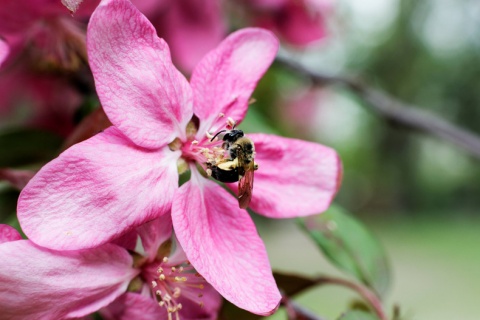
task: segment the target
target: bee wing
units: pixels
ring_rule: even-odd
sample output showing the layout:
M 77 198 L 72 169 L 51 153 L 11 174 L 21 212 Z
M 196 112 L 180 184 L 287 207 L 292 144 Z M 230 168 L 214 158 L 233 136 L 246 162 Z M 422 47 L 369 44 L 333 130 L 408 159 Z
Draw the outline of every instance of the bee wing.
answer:
M 250 164 L 245 167 L 245 172 L 243 177 L 239 181 L 238 195 L 239 207 L 245 209 L 247 208 L 251 200 L 252 196 L 253 185 L 254 179 L 254 163 L 253 160 Z

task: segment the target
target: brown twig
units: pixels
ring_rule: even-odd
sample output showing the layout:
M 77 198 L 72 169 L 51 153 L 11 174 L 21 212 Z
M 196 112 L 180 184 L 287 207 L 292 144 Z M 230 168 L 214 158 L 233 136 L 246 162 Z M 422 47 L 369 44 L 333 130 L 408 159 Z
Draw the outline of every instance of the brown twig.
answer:
M 387 320 L 387 317 L 383 309 L 382 303 L 375 293 L 367 288 L 363 286 L 347 280 L 341 278 L 325 277 L 319 277 L 314 281 L 318 284 L 330 284 L 342 286 L 351 289 L 355 291 L 367 301 L 370 305 L 380 320 Z
M 474 156 L 480 159 L 480 137 L 473 133 L 457 126 L 435 115 L 425 111 L 418 107 L 402 102 L 382 91 L 371 87 L 367 84 L 357 79 L 340 76 L 323 74 L 310 70 L 298 63 L 285 58 L 277 58 L 276 62 L 282 66 L 294 71 L 298 74 L 310 80 L 316 85 L 337 84 L 345 86 L 367 103 L 370 109 L 386 119 L 404 126 L 428 133 L 450 142 L 461 147 Z

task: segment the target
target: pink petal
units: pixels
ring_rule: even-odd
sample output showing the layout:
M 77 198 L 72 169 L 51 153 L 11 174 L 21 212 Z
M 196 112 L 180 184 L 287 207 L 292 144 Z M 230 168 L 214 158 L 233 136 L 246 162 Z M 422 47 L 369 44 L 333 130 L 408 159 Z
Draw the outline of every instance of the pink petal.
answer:
M 203 138 L 206 130 L 210 130 L 212 133 L 225 125 L 225 118 L 219 117 L 220 113 L 232 118 L 239 123 L 243 120 L 248 107 L 248 101 L 257 83 L 273 61 L 278 49 L 278 41 L 273 34 L 265 30 L 254 28 L 246 28 L 232 34 L 228 37 L 214 50 L 209 53 L 196 67 L 191 78 L 191 84 L 194 94 L 194 113 L 201 119 L 201 127 L 198 134 Z
M 150 261 L 153 261 L 157 254 L 157 252 L 162 243 L 168 240 L 172 235 L 172 225 L 171 216 L 168 214 L 161 217 L 146 223 L 137 228 L 137 232 L 141 239 L 143 247 L 147 255 L 150 259 Z
M 73 317 L 81 317 L 97 310 L 109 303 L 126 291 L 129 281 L 135 277 L 138 271 L 132 268 L 133 259 L 123 248 L 108 244 L 97 248 L 81 251 L 58 252 L 39 247 L 27 240 L 21 240 L 0 244 L 0 258 L 2 262 L 0 266 L 0 310 L 2 310 L 2 319 L 61 319 Z
M 281 297 L 272 275 L 271 269 L 263 242 L 259 237 L 253 222 L 245 210 L 239 209 L 237 200 L 224 189 L 212 181 L 204 179 L 196 170 L 192 170 L 192 179 L 179 188 L 175 195 L 172 207 L 172 216 L 175 232 L 190 261 L 197 271 L 225 298 L 240 307 L 254 313 L 264 315 L 271 314 L 277 307 Z
M 148 148 L 159 148 L 173 141 L 176 136 L 184 137 L 186 126 L 192 115 L 192 94 L 188 83 L 181 73 L 172 64 L 167 44 L 156 36 L 156 31 L 149 21 L 128 0 L 103 0 L 92 16 L 88 27 L 87 42 L 90 64 L 95 79 L 97 91 L 103 107 L 111 122 L 136 144 Z
M 3 63 L 7 58 L 9 54 L 10 50 L 8 44 L 0 39 L 0 67 L 1 67 Z
M 285 218 L 303 216 L 322 212 L 327 209 L 340 186 L 342 171 L 341 162 L 336 152 L 331 148 L 315 143 L 300 140 L 285 138 L 273 135 L 259 134 L 250 134 L 249 137 L 254 141 L 256 152 L 255 162 L 260 166 L 255 173 L 253 196 L 250 206 L 254 211 L 266 216 L 276 218 Z M 232 189 L 237 190 L 237 184 L 229 184 Z
M 283 37 L 289 42 L 295 45 L 304 46 L 321 39 L 325 37 L 327 33 L 325 22 L 325 18 L 323 15 L 327 12 L 323 12 L 317 8 L 309 8 L 306 6 L 293 2 L 284 10 L 288 12 L 288 16 L 278 27 Z
M 110 241 L 110 243 L 117 245 L 125 249 L 134 252 L 137 246 L 138 236 L 138 234 L 134 228 L 121 236 Z
M 299 46 L 305 46 L 313 42 L 323 38 L 327 35 L 325 16 L 327 12 L 327 7 L 325 3 L 312 3 L 300 3 L 296 1 L 292 1 L 281 11 L 281 18 L 277 17 L 275 20 L 278 31 L 285 40 L 292 44 Z
M 20 196 L 18 206 L 18 217 L 23 230 L 31 240 L 40 245 L 55 249 L 79 249 L 97 246 L 121 235 L 130 229 L 169 212 L 174 191 L 178 185 L 176 162 L 180 152 L 172 152 L 167 148 L 156 151 L 147 150 L 136 146 L 114 127 L 105 131 L 68 149 L 57 158 L 42 168 L 23 190 Z
M 132 0 L 132 3 L 151 21 L 157 20 L 154 18 L 167 7 L 171 5 L 172 5 L 173 1 L 171 0 Z
M 101 315 L 104 320 L 152 320 L 167 319 L 167 314 L 166 309 L 159 306 L 151 297 L 136 293 L 128 292 L 121 296 L 105 308 L 100 311 Z
M 21 240 L 22 238 L 19 232 L 14 228 L 8 225 L 4 224 L 0 224 L 0 244 L 12 241 Z
M 61 14 L 64 9 L 58 0 L 3 0 L 0 7 L 0 33 L 3 37 L 8 33 L 25 33 L 33 24 L 46 17 Z
M 222 16 L 223 14 L 220 1 L 216 0 L 175 0 L 165 11 L 165 12 L 153 21 L 161 37 L 165 39 L 171 48 L 173 61 L 184 70 L 190 73 L 197 64 L 208 52 L 216 47 L 223 39 L 228 31 Z
M 222 298 L 218 292 L 209 284 L 205 284 L 203 289 L 192 290 L 190 291 L 183 290 L 178 302 L 182 304 L 182 309 L 180 313 L 180 320 L 196 320 L 200 319 L 205 320 L 214 320 L 218 319 L 218 315 L 222 302 Z M 199 294 L 203 295 L 200 300 Z

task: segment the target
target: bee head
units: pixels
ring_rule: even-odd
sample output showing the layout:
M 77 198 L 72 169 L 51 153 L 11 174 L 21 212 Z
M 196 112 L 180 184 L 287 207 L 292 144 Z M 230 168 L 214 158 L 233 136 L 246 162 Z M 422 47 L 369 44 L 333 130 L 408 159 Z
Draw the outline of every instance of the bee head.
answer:
M 244 136 L 244 132 L 242 130 L 236 129 L 234 129 L 230 131 L 223 136 L 223 141 L 230 143 L 233 143 Z

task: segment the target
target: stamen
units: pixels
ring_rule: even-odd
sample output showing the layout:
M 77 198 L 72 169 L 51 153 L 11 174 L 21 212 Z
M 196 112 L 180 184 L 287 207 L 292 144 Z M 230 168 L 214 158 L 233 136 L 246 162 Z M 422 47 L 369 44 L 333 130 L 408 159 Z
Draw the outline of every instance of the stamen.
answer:
M 167 312 L 169 320 L 180 320 L 179 311 L 183 308 L 182 304 L 176 301 L 182 296 L 182 293 L 189 295 L 197 296 L 199 300 L 195 301 L 200 307 L 204 307 L 204 302 L 200 300 L 203 298 L 203 293 L 191 292 L 192 289 L 201 290 L 205 288 L 204 283 L 205 281 L 203 277 L 197 273 L 191 264 L 187 261 L 175 266 L 167 266 L 162 264 L 169 261 L 168 257 L 165 257 L 160 260 L 161 266 L 157 267 L 157 278 L 151 282 L 152 288 L 158 288 L 154 292 L 158 300 L 158 305 L 165 308 Z M 183 272 L 182 276 L 178 275 Z
M 183 282 L 187 281 L 187 278 L 185 277 L 179 277 L 177 276 L 173 279 L 175 279 L 175 281 L 179 282 Z
M 234 118 L 229 117 L 227 119 L 227 127 L 229 127 L 233 129 L 233 127 L 234 129 L 236 125 L 236 121 L 232 119 Z

